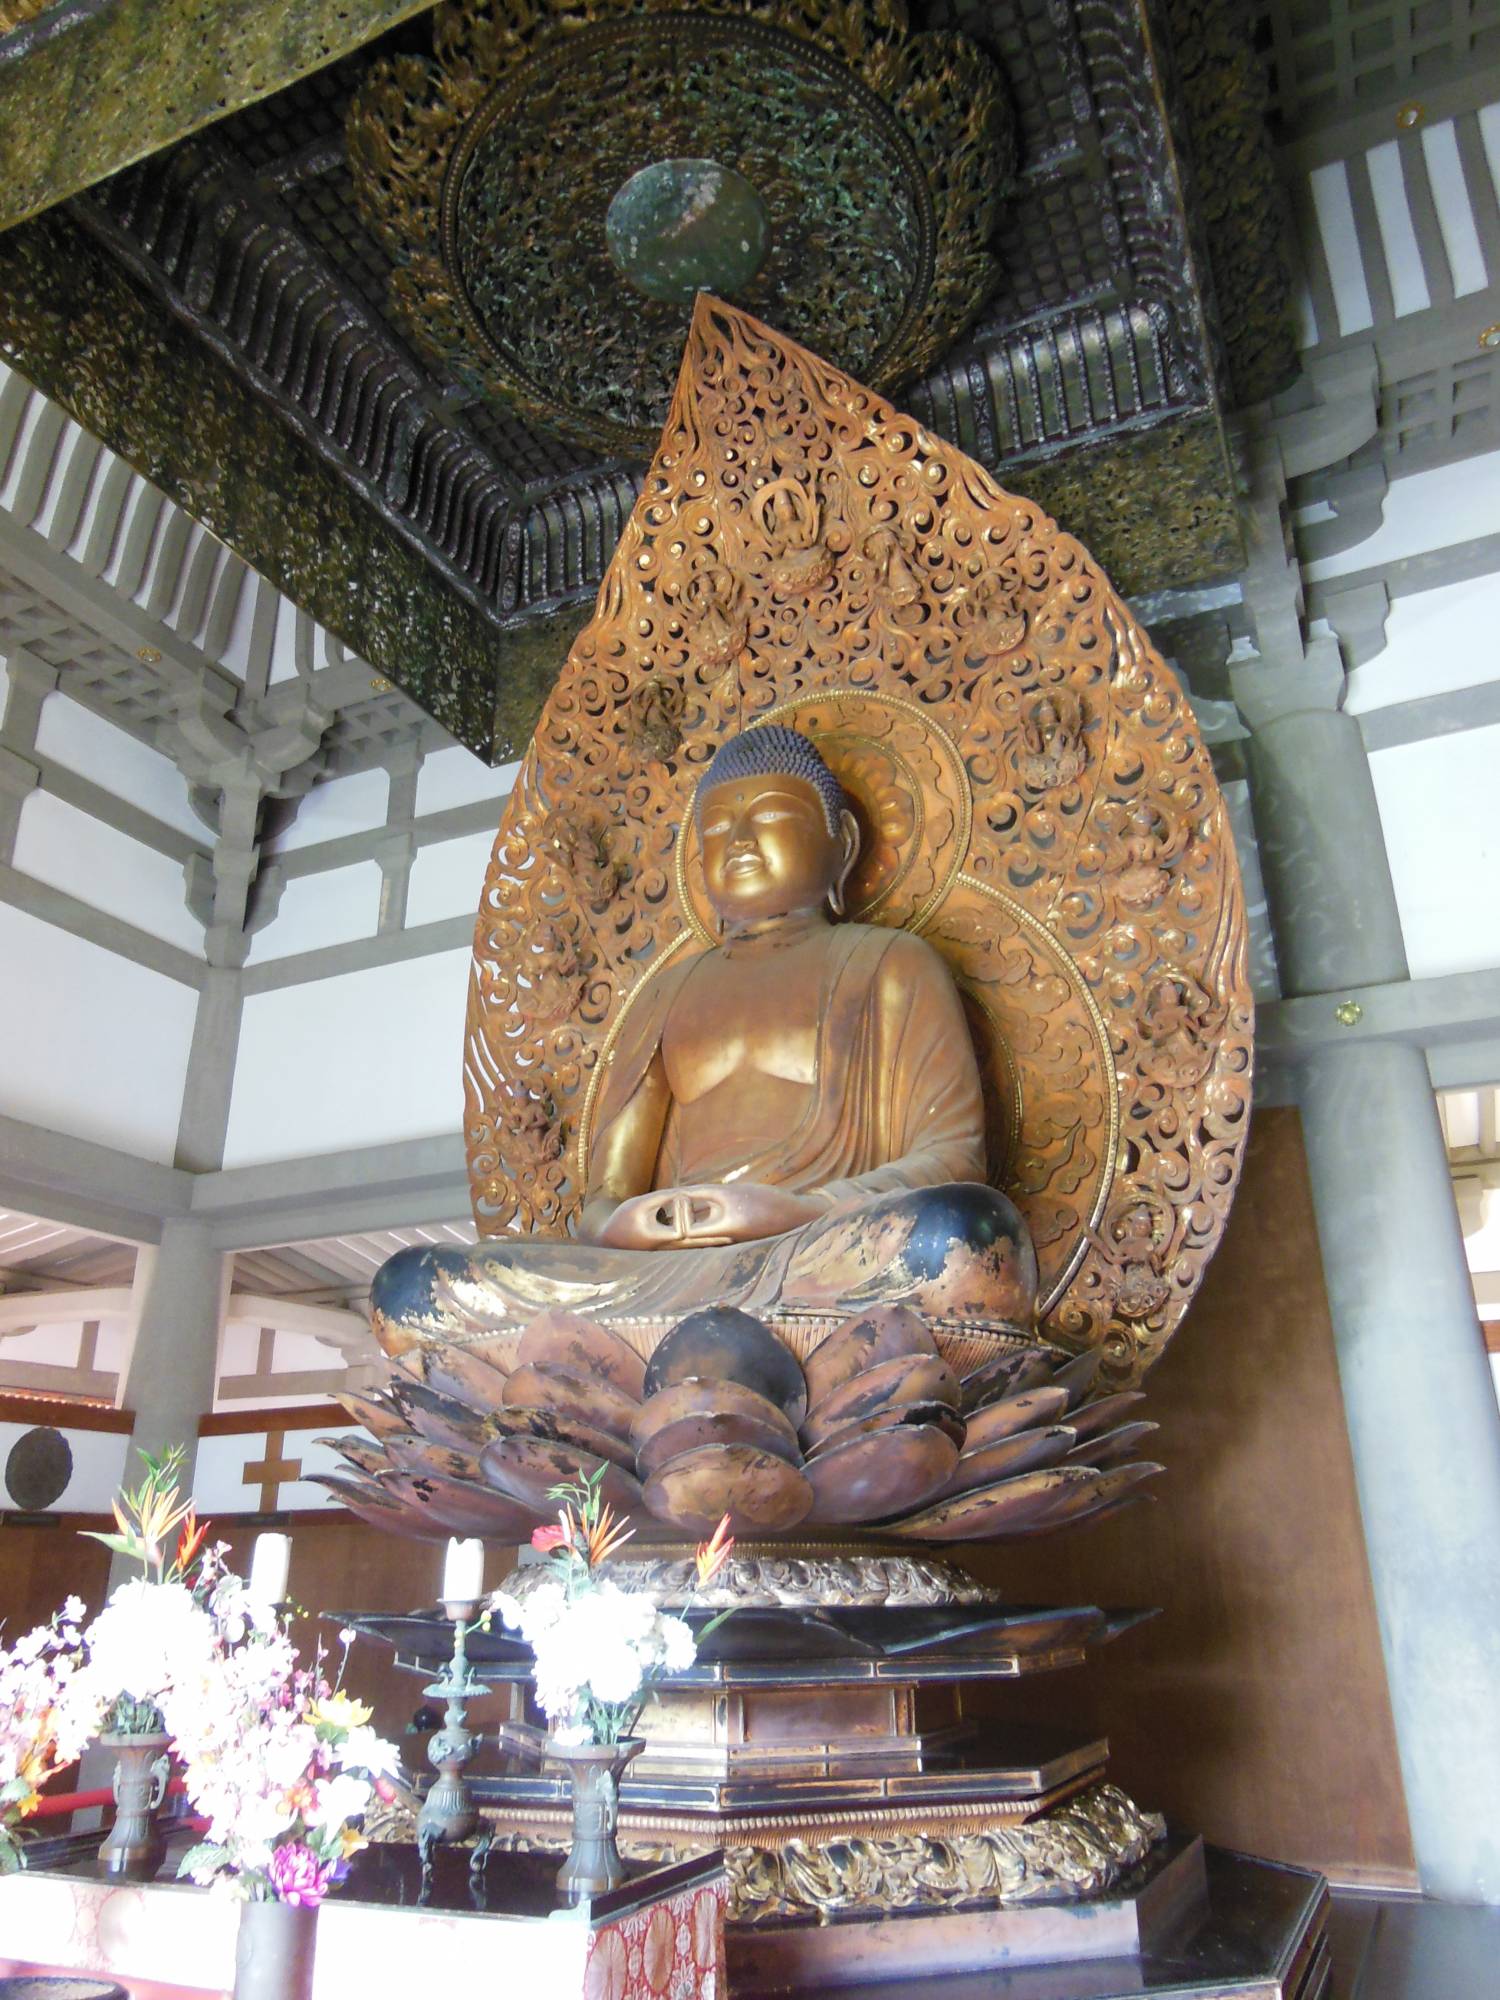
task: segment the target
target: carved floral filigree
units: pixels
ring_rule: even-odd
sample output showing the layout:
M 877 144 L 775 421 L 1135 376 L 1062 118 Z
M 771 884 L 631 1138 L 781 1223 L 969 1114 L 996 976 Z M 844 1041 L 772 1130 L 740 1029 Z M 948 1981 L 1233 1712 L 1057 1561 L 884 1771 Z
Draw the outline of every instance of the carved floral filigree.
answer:
M 1251 1042 L 1243 907 L 1228 826 L 1202 735 L 1174 679 L 1087 552 L 1043 513 L 868 390 L 740 313 L 701 300 L 667 430 L 603 586 L 535 733 L 498 838 L 476 933 L 467 1066 L 470 1161 L 481 1228 L 563 1231 L 578 1208 L 591 1105 L 612 1027 L 664 955 L 710 943 L 691 810 L 692 791 L 716 745 L 737 728 L 774 715 L 812 733 L 854 794 L 866 839 L 848 906 L 861 920 L 916 925 L 946 957 L 963 992 L 981 1058 L 993 1168 L 1021 1207 L 1039 1251 L 1045 1336 L 1069 1346 L 1103 1345 L 1110 1382 L 1135 1380 L 1171 1337 L 1225 1224 L 1247 1130 Z M 545 1080 L 565 1152 L 537 1175 L 511 1172 L 499 1120 L 500 1090 Z M 569 882 L 543 832 L 556 819 L 603 825 L 626 880 L 601 911 Z M 730 660 L 713 662 L 682 596 L 689 579 L 722 570 L 735 584 L 696 587 L 745 633 Z M 669 687 L 681 735 L 668 761 L 646 755 L 640 720 Z
M 815 343 L 836 343 L 850 362 L 882 383 L 919 376 L 971 322 L 999 277 L 990 243 L 1015 162 L 1014 122 L 995 61 L 959 32 L 913 33 L 900 0 L 698 0 L 447 0 L 434 11 L 431 60 L 404 53 L 376 60 L 350 106 L 347 144 L 357 200 L 392 254 L 391 304 L 418 344 L 444 368 L 583 444 L 616 452 L 649 449 L 666 408 L 689 308 L 640 293 L 612 263 L 605 220 L 614 195 L 643 166 L 671 158 L 714 159 L 749 181 L 769 219 L 769 249 L 743 293 L 746 304 Z

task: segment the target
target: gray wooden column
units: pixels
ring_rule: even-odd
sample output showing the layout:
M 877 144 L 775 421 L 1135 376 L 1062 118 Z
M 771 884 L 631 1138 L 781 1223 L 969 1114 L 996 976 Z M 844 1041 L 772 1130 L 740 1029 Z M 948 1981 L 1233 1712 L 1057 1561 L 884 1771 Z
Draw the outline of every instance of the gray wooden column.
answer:
M 188 1478 L 194 1462 L 199 1419 L 212 1409 L 225 1297 L 225 1257 L 215 1246 L 207 1224 L 189 1217 L 169 1217 L 163 1222 L 160 1243 L 141 1250 L 137 1282 L 139 1309 L 134 1341 L 123 1388 L 123 1404 L 135 1415 L 130 1446 L 156 1454 L 179 1441 L 186 1447 Z M 126 1477 L 134 1483 L 138 1461 L 132 1458 Z
M 1425 1892 L 1456 1901 L 1500 1901 L 1500 1430 L 1426 1057 L 1414 1042 L 1331 1039 L 1300 1060 L 1298 1094 L 1341 1380 L 1416 1858 Z M 1341 989 L 1405 981 L 1400 922 L 1359 724 L 1335 708 L 1341 673 L 1314 653 L 1297 669 L 1251 668 L 1236 676 L 1236 697 L 1254 732 L 1249 760 L 1258 836 L 1285 992 L 1326 995 L 1333 1027 Z

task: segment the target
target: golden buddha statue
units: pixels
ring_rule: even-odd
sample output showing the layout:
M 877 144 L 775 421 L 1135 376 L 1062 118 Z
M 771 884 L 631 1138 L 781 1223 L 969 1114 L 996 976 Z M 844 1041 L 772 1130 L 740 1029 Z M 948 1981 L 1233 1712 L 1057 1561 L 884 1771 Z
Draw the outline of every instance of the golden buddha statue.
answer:
M 1034 1340 L 1036 1261 L 1026 1226 L 1010 1199 L 985 1183 L 984 1113 L 978 1068 L 962 1005 L 944 960 L 922 939 L 899 929 L 842 921 L 844 885 L 858 857 L 859 831 L 837 780 L 806 735 L 775 723 L 742 732 L 719 747 L 698 789 L 695 806 L 706 890 L 721 931 L 718 946 L 666 965 L 631 1011 L 604 1085 L 577 1238 L 494 1237 L 472 1252 L 426 1247 L 401 1251 L 380 1272 L 373 1295 L 375 1331 L 392 1354 L 431 1338 L 480 1342 L 551 1307 L 654 1338 L 697 1308 L 728 1306 L 771 1320 L 839 1320 L 878 1304 L 910 1307 L 932 1325 L 984 1326 L 1012 1339 Z

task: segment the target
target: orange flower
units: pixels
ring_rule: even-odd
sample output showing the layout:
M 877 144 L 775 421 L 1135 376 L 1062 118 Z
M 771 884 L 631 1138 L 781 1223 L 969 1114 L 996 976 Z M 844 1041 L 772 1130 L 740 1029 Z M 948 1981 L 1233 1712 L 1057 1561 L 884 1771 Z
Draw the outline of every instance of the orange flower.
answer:
M 583 1530 L 587 1561 L 590 1567 L 598 1567 L 633 1537 L 634 1530 L 617 1517 L 610 1506 L 604 1505 L 595 1520 Z
M 175 1561 L 175 1568 L 179 1576 L 186 1576 L 202 1547 L 209 1526 L 209 1522 L 198 1523 L 195 1509 L 190 1508 L 181 1526 Z
M 699 1545 L 695 1555 L 697 1588 L 704 1589 L 718 1576 L 733 1550 L 734 1538 L 729 1534 L 730 1514 L 726 1512 L 709 1540 Z

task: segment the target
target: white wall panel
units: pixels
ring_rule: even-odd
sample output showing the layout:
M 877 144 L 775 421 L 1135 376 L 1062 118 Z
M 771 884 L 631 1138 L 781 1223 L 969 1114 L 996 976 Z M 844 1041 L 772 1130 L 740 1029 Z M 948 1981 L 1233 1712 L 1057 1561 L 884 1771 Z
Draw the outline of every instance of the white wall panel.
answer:
M 1491 452 L 1393 480 L 1386 495 L 1381 526 L 1365 540 L 1306 566 L 1304 573 L 1307 582 L 1321 581 L 1500 532 L 1500 452 Z
M 224 1165 L 236 1166 L 457 1132 L 462 1123 L 462 1043 L 470 953 L 460 949 L 249 996 L 244 1006 Z
M 283 852 L 382 827 L 386 821 L 389 781 L 386 771 L 378 769 L 317 783 L 300 801 L 295 818 L 271 845 L 274 852 Z
M 84 1325 L 80 1320 L 69 1323 L 48 1321 L 26 1331 L 0 1336 L 0 1372 L 11 1362 L 32 1361 L 54 1366 L 73 1368 L 79 1364 Z
M 198 956 L 204 953 L 204 929 L 186 906 L 184 873 L 181 863 L 99 821 L 50 793 L 34 789 L 23 803 L 13 856 L 16 869 Z
M 0 904 L 0 1110 L 28 1122 L 168 1163 L 173 1156 L 197 1001 L 194 990 L 7 905 Z
M 369 861 L 289 880 L 283 891 L 275 918 L 252 938 L 247 963 L 255 964 L 320 947 L 373 936 L 378 927 L 382 872 L 377 862 Z
M 42 705 L 37 736 L 37 750 L 140 809 L 210 847 L 214 837 L 190 807 L 187 783 L 170 759 L 62 693 L 54 691 Z
M 1384 650 L 1349 675 L 1347 709 L 1358 713 L 1500 679 L 1500 572 L 1394 598 L 1386 619 Z
M 477 912 L 494 838 L 489 831 L 452 841 L 423 846 L 413 858 L 409 883 L 406 922 L 412 926 L 451 917 L 472 915 Z
M 0 653 L 0 726 L 3 726 L 9 687 L 9 675 L 4 655 Z
M 427 755 L 419 771 L 417 793 L 417 813 L 423 816 L 485 799 L 502 802 L 509 797 L 519 766 L 518 762 L 492 769 L 462 745 L 454 745 Z M 497 803 L 496 825 L 500 816 Z
M 1370 761 L 1401 917 L 1410 972 L 1414 978 L 1500 967 L 1500 823 L 1493 806 L 1500 769 L 1500 724 L 1461 734 L 1399 746 L 1373 754 Z

